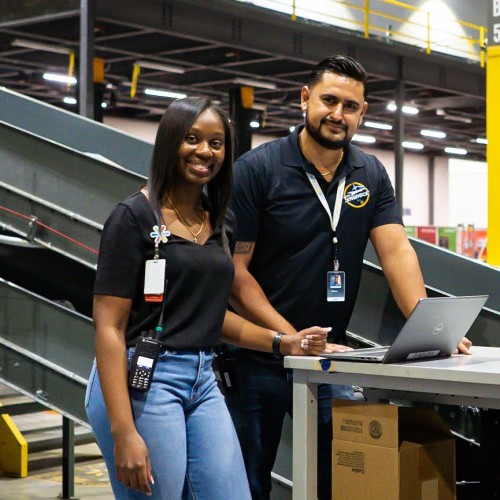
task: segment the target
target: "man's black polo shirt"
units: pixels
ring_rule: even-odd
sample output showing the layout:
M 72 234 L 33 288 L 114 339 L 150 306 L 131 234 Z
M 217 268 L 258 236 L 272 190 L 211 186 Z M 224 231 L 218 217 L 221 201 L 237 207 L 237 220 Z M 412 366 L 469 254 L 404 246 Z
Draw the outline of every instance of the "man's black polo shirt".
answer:
M 234 193 L 231 207 L 237 218 L 237 241 L 255 241 L 256 245 L 249 270 L 259 283 L 271 304 L 298 330 L 311 326 L 333 327 L 329 338 L 331 342 L 346 344 L 345 333 L 355 302 L 359 286 L 364 252 L 371 228 L 390 223 L 402 224 L 391 184 L 384 166 L 374 157 L 351 145 L 345 149 L 344 158 L 332 182 L 328 183 L 304 157 L 300 151 L 298 135 L 303 127 L 299 127 L 290 136 L 267 143 L 246 153 L 234 163 Z M 346 177 L 344 196 L 337 230 L 340 270 L 345 271 L 346 302 L 326 302 L 327 272 L 333 269 L 333 248 L 331 222 L 306 175 L 306 171 L 314 173 L 333 212 L 338 183 L 342 177 Z

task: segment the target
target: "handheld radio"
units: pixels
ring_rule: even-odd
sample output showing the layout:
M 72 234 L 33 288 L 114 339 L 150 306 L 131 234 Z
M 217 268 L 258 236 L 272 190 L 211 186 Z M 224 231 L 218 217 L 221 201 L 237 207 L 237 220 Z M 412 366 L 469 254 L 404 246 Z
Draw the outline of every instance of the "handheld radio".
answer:
M 133 358 L 130 366 L 128 383 L 130 388 L 145 392 L 149 390 L 151 383 L 155 367 L 158 360 L 162 345 L 161 341 L 154 338 L 154 331 L 150 330 L 147 335 L 143 331 L 137 342 Z
M 165 278 L 165 282 L 159 320 L 155 330 L 150 330 L 147 332 L 142 332 L 136 344 L 135 350 L 129 370 L 128 383 L 129 388 L 144 392 L 148 391 L 151 385 L 153 375 L 162 347 L 162 341 L 157 338 L 163 331 L 163 319 L 165 307 L 168 280 Z M 156 251 L 154 256 L 157 258 Z

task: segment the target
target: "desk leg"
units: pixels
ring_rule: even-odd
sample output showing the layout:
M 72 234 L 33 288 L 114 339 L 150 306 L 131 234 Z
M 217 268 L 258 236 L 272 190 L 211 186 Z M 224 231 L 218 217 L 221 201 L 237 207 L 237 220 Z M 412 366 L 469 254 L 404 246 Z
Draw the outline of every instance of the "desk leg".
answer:
M 317 498 L 317 384 L 309 383 L 307 371 L 295 370 L 293 376 L 293 500 L 311 500 Z
M 480 448 L 481 462 L 480 483 L 481 481 L 481 499 L 500 499 L 500 410 L 483 410 L 481 414 L 481 444 Z

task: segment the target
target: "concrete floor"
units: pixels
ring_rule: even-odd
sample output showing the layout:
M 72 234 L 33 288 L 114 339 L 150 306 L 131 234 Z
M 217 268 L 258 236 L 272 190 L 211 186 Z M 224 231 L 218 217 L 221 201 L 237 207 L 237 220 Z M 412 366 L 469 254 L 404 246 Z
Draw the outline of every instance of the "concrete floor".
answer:
M 37 469 L 32 471 L 30 466 L 27 478 L 9 478 L 0 476 L 0 500 L 15 500 L 52 499 L 61 498 L 62 490 L 62 479 L 61 456 L 60 451 L 56 450 L 37 454 Z M 88 444 L 75 447 L 75 467 L 74 498 L 82 499 L 109 500 L 114 499 L 111 489 L 105 465 L 100 456 L 99 450 L 95 444 Z

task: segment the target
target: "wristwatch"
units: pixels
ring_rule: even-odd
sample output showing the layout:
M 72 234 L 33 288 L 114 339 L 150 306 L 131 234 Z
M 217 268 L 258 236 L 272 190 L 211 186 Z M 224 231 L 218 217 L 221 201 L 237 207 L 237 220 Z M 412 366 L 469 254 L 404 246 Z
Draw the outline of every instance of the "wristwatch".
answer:
M 276 358 L 280 359 L 284 358 L 280 351 L 280 347 L 282 336 L 283 338 L 284 333 L 278 332 L 277 332 L 273 340 L 272 345 L 272 349 L 273 353 Z

